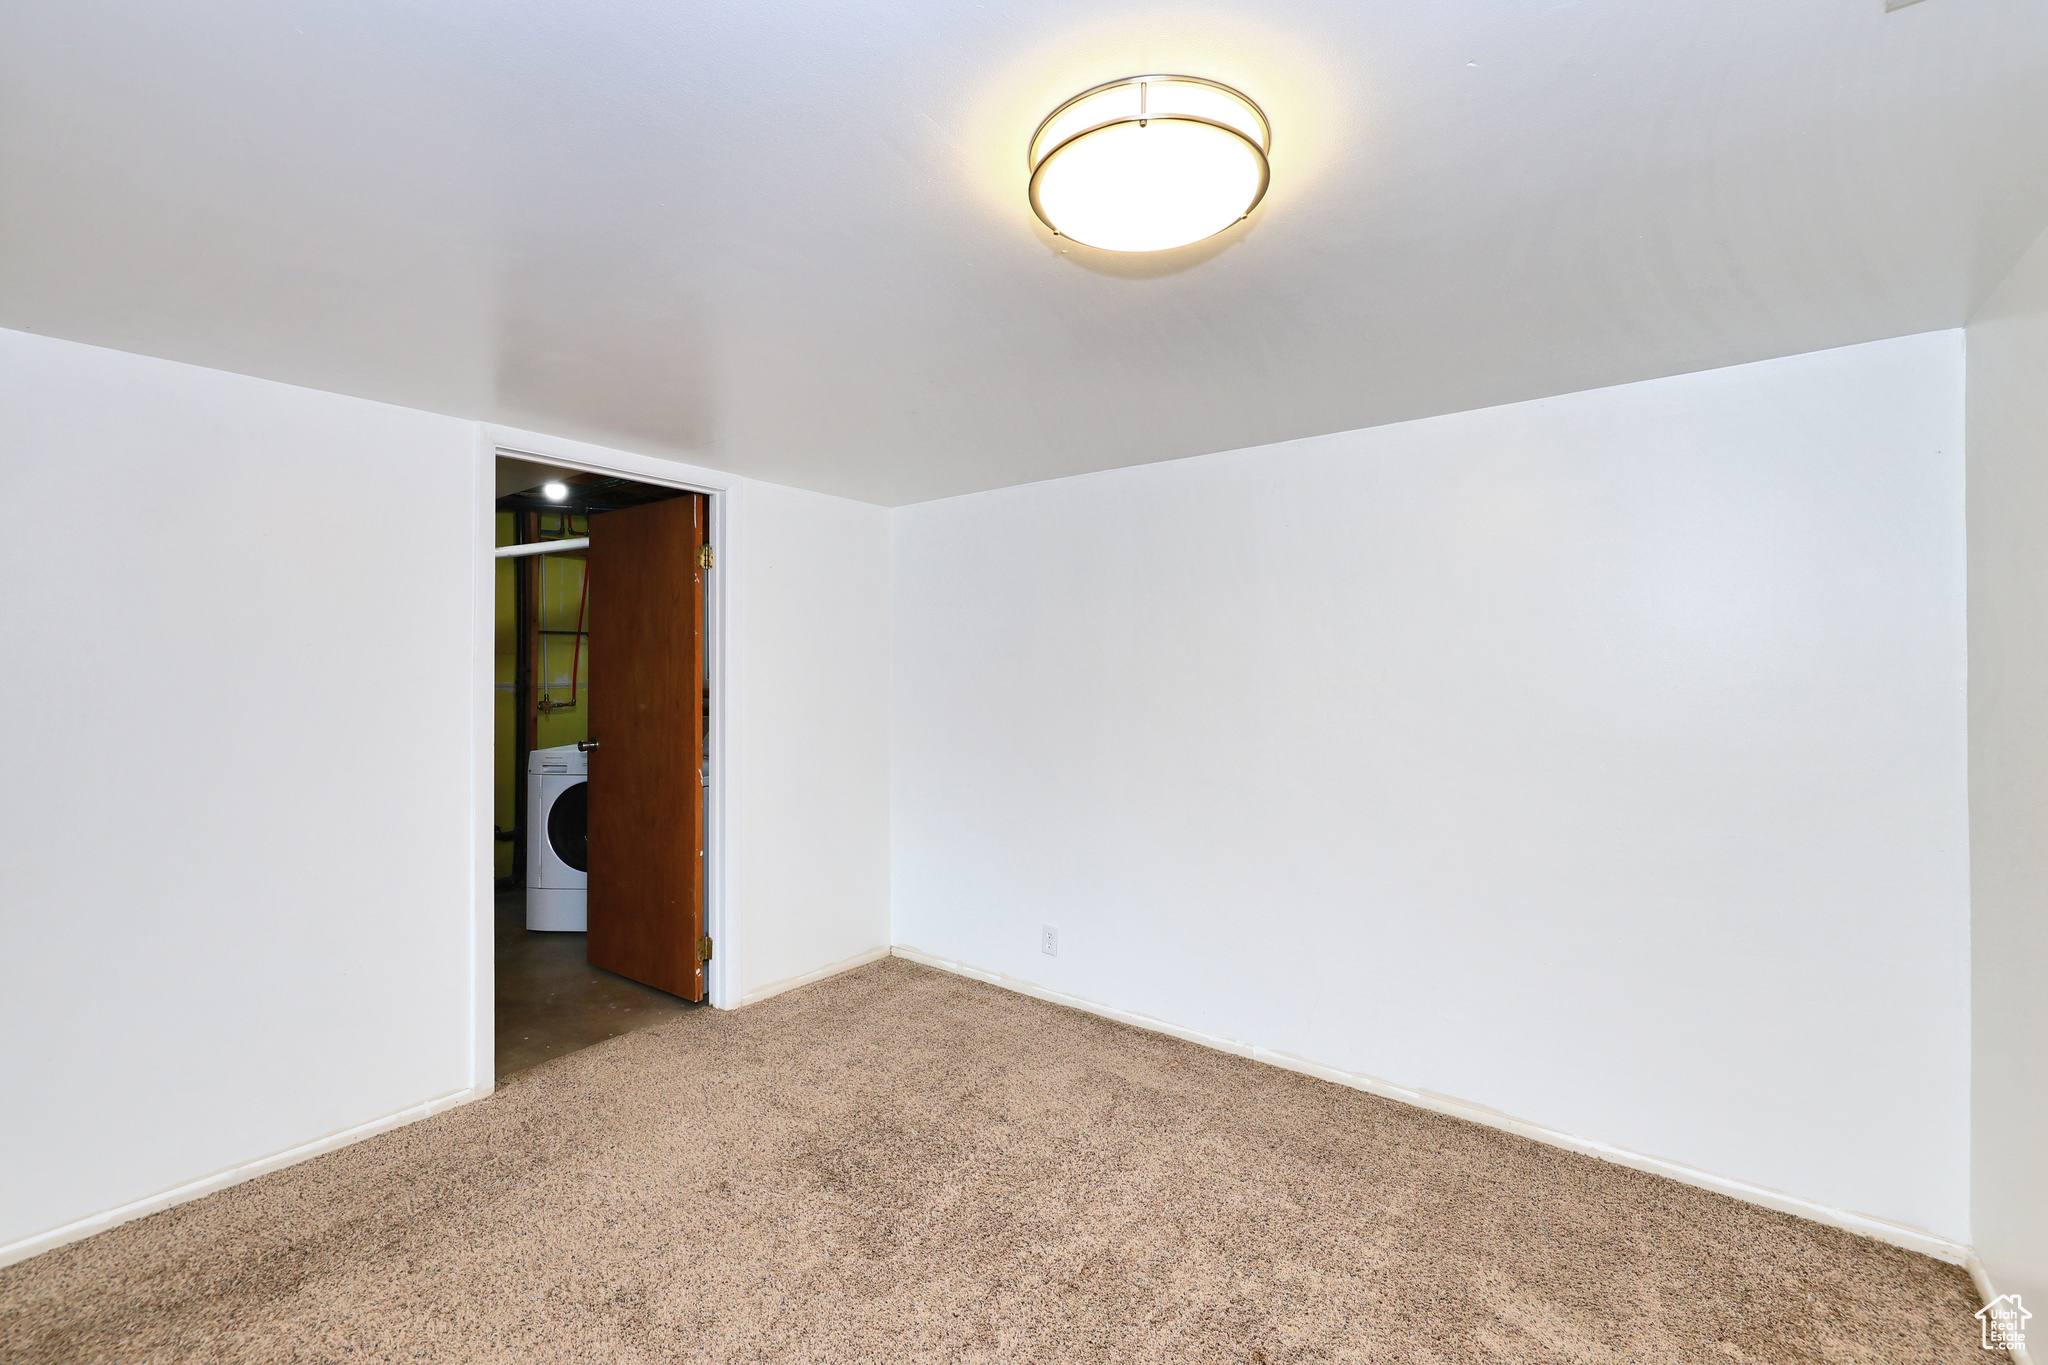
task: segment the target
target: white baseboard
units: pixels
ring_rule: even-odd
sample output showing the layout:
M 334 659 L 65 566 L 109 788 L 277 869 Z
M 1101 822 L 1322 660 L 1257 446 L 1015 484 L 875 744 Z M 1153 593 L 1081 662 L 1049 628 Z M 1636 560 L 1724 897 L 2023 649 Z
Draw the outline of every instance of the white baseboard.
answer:
M 71 1223 L 0 1246 L 0 1267 L 7 1266 L 135 1219 L 189 1201 L 421 1119 L 490 1094 L 490 1087 L 476 1087 L 453 1092 L 268 1156 L 247 1162 Z
M 867 950 L 850 958 L 798 975 L 783 979 L 758 988 L 743 995 L 739 1003 L 742 1008 L 780 994 L 851 970 L 892 955 L 892 950 L 888 945 Z
M 1392 1099 L 1515 1134 L 1859 1234 L 1954 1264 L 1969 1266 L 1975 1257 L 1970 1246 L 1920 1228 L 1832 1207 L 1794 1195 L 1560 1131 L 1457 1098 L 1411 1088 L 1242 1041 L 1221 1038 L 1158 1019 L 1098 1003 L 898 944 L 892 949 L 896 956 L 1043 1000 Z
M 1130 1011 L 1118 1009 L 899 944 L 871 949 L 842 961 L 756 989 L 741 999 L 744 1006 L 893 955 L 1032 997 L 1523 1136 L 1866 1236 L 1967 1268 L 1986 1304 L 1998 1297 L 1981 1263 L 1970 1246 L 1925 1230 L 1840 1209 L 1675 1162 L 1589 1140 L 1452 1097 L 1414 1089 L 1237 1040 L 1225 1039 Z M 0 1246 L 0 1268 L 99 1232 L 487 1096 L 491 1087 L 474 1087 L 448 1094 L 32 1236 Z M 2034 1365 L 2027 1351 L 2012 1353 L 2016 1365 Z
M 1982 1304 L 1988 1306 L 2000 1297 L 1980 1258 L 1972 1251 L 1965 1264 L 1977 1289 Z M 2034 1365 L 2032 1353 L 2028 1346 L 2023 1345 L 2016 1348 L 2008 1348 L 2008 1353 L 2014 1365 Z

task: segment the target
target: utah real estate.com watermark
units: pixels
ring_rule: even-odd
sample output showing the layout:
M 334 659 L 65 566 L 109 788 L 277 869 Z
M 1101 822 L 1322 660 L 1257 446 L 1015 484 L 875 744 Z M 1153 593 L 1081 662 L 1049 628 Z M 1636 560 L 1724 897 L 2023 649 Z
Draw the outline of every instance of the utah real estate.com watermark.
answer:
M 1982 1347 L 1988 1350 L 2004 1350 L 2025 1349 L 2024 1330 L 2026 1322 L 2032 1315 L 2024 1307 L 2019 1294 L 2006 1294 L 1998 1297 L 1975 1314 L 1982 1326 Z

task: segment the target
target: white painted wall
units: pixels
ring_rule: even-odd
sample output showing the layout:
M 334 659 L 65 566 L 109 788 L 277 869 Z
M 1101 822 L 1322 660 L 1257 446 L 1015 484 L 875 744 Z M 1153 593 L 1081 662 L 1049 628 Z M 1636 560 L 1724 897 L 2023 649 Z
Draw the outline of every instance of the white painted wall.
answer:
M 1971 832 L 1973 891 L 1973 1223 L 1980 1255 L 1996 1288 L 2048 1304 L 2048 237 L 2037 243 L 1968 327 L 1968 398 Z
M 735 605 L 742 631 L 739 813 L 739 992 L 741 997 L 889 943 L 889 512 L 879 506 L 748 480 L 742 488 L 745 570 Z
M 1487 1104 L 1564 1130 L 1966 1238 L 1967 970 L 1962 686 L 1961 353 L 1953 332 L 885 512 L 821 495 L 745 481 L 735 571 L 738 978 L 743 994 L 878 946 L 895 939 L 1103 1002 Z M 0 1155 L 0 1246 L 470 1085 L 476 478 L 473 426 L 443 417 L 16 333 L 0 333 L 0 446 L 19 519 L 5 539 L 5 639 L 35 644 L 42 687 L 9 739 L 15 784 L 0 786 L 0 1026 L 23 1045 L 0 1052 Z M 1061 957 L 1035 952 L 1045 921 L 1062 928 Z
M 1961 333 L 1950 331 L 1269 447 L 924 503 L 894 513 L 894 928 L 898 942 L 1095 1001 L 1483 1104 L 1564 1131 L 1967 1240 L 1969 999 Z M 1060 927 L 1060 956 L 1037 951 L 1041 923 Z
M 475 495 L 469 422 L 15 332 L 0 332 L 0 438 L 10 516 L 0 543 L 0 626 L 16 694 L 0 800 L 5 949 L 0 955 L 0 1130 L 0 1246 L 471 1085 L 471 597 Z
M 472 807 L 490 734 L 479 678 L 488 680 L 488 576 L 476 425 L 465 421 L 15 332 L 0 331 L 0 449 L 13 519 L 0 541 L 0 629 L 19 691 L 0 800 L 0 1170 L 0 1262 L 58 1228 L 490 1081 L 489 1001 L 473 998 L 472 963 L 490 961 L 474 899 L 488 816 Z M 732 877 L 740 992 L 888 943 L 888 513 L 877 506 L 737 480 L 735 536 L 719 571 L 733 575 L 736 856 Z

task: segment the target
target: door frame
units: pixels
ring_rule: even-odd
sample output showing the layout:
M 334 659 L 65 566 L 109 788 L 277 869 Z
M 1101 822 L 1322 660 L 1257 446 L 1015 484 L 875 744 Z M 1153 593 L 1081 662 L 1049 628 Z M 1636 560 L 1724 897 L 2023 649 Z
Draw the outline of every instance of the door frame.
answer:
M 705 932 L 716 944 L 706 981 L 706 1003 L 724 1010 L 740 1004 L 732 877 L 737 847 L 732 813 L 736 808 L 735 742 L 738 734 L 733 700 L 738 634 L 735 611 L 737 568 L 742 559 L 739 477 L 722 471 L 487 423 L 478 423 L 474 468 L 477 512 L 473 547 L 473 786 L 471 827 L 476 875 L 472 920 L 472 1084 L 486 1094 L 495 1087 L 495 958 L 494 799 L 496 579 L 495 464 L 500 455 L 708 495 L 708 533 L 716 558 L 705 584 L 705 644 L 710 703 L 707 737 L 708 784 L 705 797 Z

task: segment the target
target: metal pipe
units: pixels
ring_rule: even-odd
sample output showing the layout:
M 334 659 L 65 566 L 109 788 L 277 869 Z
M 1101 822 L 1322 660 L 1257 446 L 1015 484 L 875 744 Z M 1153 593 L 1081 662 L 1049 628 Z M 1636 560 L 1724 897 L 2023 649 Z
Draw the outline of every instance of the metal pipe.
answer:
M 515 883 L 522 884 L 527 872 L 530 837 L 527 815 L 529 792 L 528 772 L 531 741 L 528 725 L 532 699 L 531 688 L 532 649 L 529 635 L 530 587 L 525 566 L 515 566 L 512 575 L 515 603 L 514 764 L 513 854 Z M 515 543 L 526 544 L 530 513 L 511 513 Z
M 552 677 L 549 667 L 549 644 L 546 626 L 548 601 L 545 559 L 535 557 L 532 571 L 536 589 L 536 614 L 532 637 L 538 648 L 538 663 L 536 675 L 536 684 L 539 695 L 535 714 L 544 717 L 550 715 L 553 709 L 551 693 Z
M 495 547 L 494 558 L 510 558 L 572 550 L 587 549 L 590 542 L 587 536 L 578 538 L 551 540 Z

